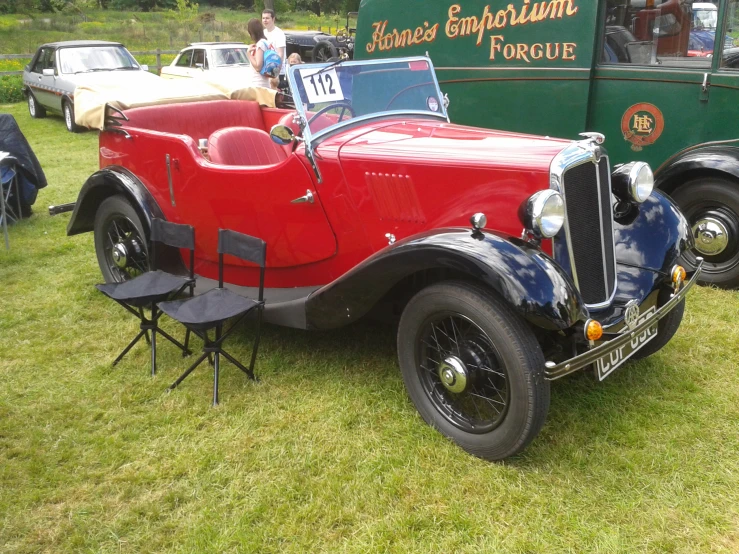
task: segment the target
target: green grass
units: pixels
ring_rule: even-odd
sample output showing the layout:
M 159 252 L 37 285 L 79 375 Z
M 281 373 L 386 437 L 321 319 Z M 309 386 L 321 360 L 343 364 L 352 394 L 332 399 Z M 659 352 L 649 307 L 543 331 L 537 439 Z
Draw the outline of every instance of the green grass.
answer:
M 65 230 L 69 214 L 49 217 L 45 206 L 74 200 L 83 181 L 97 168 L 96 133 L 68 134 L 60 117 L 31 121 L 23 104 L 0 107 L 16 117 L 46 171 L 50 186 L 40 192 L 34 217 L 10 228 L 11 250 L 0 253 L 0 552 L 35 552 L 233 552 L 288 553 L 320 552 L 733 553 L 739 551 L 739 382 L 739 293 L 697 288 L 689 296 L 685 320 L 675 339 L 653 358 L 628 365 L 599 385 L 586 373 L 555 382 L 549 420 L 540 435 L 521 456 L 497 465 L 470 457 L 423 423 L 407 398 L 396 362 L 392 327 L 362 324 L 329 334 L 266 327 L 257 367 L 262 382 L 255 384 L 227 363 L 222 372 L 222 405 L 210 408 L 212 375 L 204 365 L 170 395 L 164 390 L 188 364 L 168 343 L 160 348 L 159 375 L 148 377 L 148 350 L 139 346 L 115 369 L 109 363 L 137 331 L 136 321 L 93 289 L 100 279 L 90 234 L 67 238 Z M 253 332 L 247 327 L 234 337 L 233 352 L 246 358 Z M 165 326 L 179 337 L 183 334 L 171 322 Z

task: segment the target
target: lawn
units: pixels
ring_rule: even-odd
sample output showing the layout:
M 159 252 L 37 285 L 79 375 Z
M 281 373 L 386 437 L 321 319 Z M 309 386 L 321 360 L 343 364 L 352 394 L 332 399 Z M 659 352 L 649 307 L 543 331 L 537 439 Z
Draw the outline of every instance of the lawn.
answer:
M 93 288 L 100 279 L 91 234 L 66 237 L 67 214 L 49 217 L 46 205 L 73 201 L 82 183 L 97 167 L 97 133 L 68 134 L 59 116 L 31 121 L 24 104 L 0 105 L 0 111 L 14 114 L 45 169 L 50 185 L 40 192 L 33 217 L 11 228 L 11 251 L 0 250 L 0 523 L 0 552 L 194 552 L 302 553 L 306 552 L 731 553 L 739 552 L 739 293 L 697 287 L 690 293 L 683 326 L 670 344 L 652 358 L 625 366 L 599 385 L 586 373 L 554 382 L 549 419 L 540 435 L 523 454 L 504 463 L 488 463 L 469 456 L 422 422 L 406 395 L 396 362 L 393 326 L 361 323 L 340 332 L 316 333 L 266 327 L 257 364 L 260 383 L 249 382 L 241 372 L 225 363 L 221 378 L 221 406 L 210 408 L 212 375 L 204 365 L 171 394 L 165 389 L 188 364 L 170 344 L 161 345 L 158 376 L 150 378 L 148 350 L 137 346 L 117 368 L 109 364 L 138 329 L 136 321 Z M 253 334 L 247 327 L 235 336 L 233 352 L 246 358 Z M 181 331 L 169 321 L 164 327 L 181 337 Z

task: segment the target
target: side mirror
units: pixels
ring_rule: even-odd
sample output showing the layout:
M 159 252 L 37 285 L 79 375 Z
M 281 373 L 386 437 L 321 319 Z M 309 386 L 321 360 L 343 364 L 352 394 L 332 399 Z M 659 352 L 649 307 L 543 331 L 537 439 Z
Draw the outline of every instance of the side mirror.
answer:
M 45 76 L 54 76 L 55 74 L 55 73 L 54 69 L 47 68 L 42 70 L 42 74 Z
M 296 140 L 295 134 L 291 128 L 285 125 L 279 125 L 279 124 L 272 127 L 270 134 L 272 141 L 279 145 L 284 146 L 294 143 Z
M 141 70 L 145 71 L 149 71 L 149 66 L 147 65 L 142 65 L 140 66 Z
M 201 70 L 205 69 L 204 68 L 204 64 L 200 63 L 196 63 L 195 66 Z

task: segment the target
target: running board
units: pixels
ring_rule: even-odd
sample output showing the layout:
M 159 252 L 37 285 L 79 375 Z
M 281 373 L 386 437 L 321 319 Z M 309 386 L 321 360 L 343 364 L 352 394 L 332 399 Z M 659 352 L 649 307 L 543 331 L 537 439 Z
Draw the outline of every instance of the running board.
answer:
M 308 297 L 322 286 L 313 286 L 309 287 L 281 288 L 264 288 L 265 303 L 264 314 L 264 321 L 272 324 L 294 328 L 303 329 L 307 328 L 305 305 Z M 241 296 L 257 299 L 258 294 L 258 287 L 247 287 L 226 283 L 224 287 Z M 195 294 L 201 294 L 218 286 L 219 281 L 197 276 Z

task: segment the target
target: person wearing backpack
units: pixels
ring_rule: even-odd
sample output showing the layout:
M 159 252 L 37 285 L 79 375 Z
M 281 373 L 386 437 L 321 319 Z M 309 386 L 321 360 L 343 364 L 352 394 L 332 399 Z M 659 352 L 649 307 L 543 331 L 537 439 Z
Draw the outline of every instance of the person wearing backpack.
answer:
M 269 78 L 278 76 L 282 64 L 279 55 L 274 48 L 268 41 L 264 35 L 264 28 L 261 21 L 255 18 L 249 21 L 247 25 L 247 30 L 253 42 L 249 47 L 247 52 L 251 67 L 253 70 L 250 85 L 259 87 L 270 88 Z

